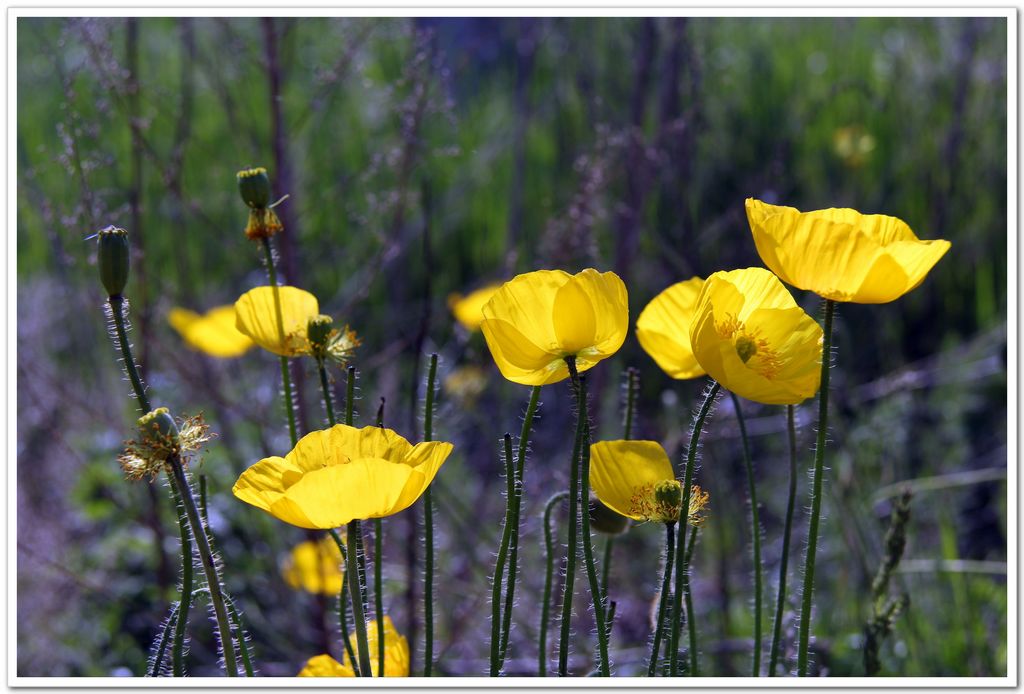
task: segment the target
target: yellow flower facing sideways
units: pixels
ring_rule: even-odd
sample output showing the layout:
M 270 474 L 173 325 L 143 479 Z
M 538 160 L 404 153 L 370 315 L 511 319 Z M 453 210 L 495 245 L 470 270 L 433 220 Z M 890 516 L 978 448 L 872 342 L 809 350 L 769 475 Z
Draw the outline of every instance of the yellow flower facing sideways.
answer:
M 758 252 L 764 263 L 785 282 L 834 301 L 874 304 L 891 302 L 919 286 L 931 269 L 951 247 L 946 240 L 919 240 L 907 224 L 898 218 L 879 214 L 866 215 L 850 208 L 833 208 L 803 213 L 793 207 L 775 206 L 750 198 L 746 200 L 746 211 Z
M 407 639 L 398 632 L 389 616 L 384 616 L 384 638 L 385 646 L 384 677 L 407 677 L 409 673 L 409 648 Z M 311 658 L 299 673 L 298 677 L 355 677 L 354 672 L 346 650 L 344 663 L 340 663 L 329 655 L 323 654 Z M 367 623 L 367 636 L 371 667 L 373 676 L 377 676 L 379 660 L 378 655 L 377 626 L 376 619 Z M 359 652 L 355 639 L 351 639 L 352 647 L 357 656 Z
M 484 307 L 481 327 L 492 355 L 503 376 L 516 383 L 533 386 L 555 383 L 570 376 L 565 357 L 575 356 L 578 372 L 585 371 L 616 352 L 624 342 L 628 329 L 628 301 L 626 289 L 621 279 L 612 272 L 601 273 L 593 269 L 587 269 L 573 276 L 561 270 L 542 270 L 519 275 L 502 286 Z
M 690 335 L 695 357 L 707 373 L 725 388 L 744 398 L 767 404 L 797 404 L 814 395 L 819 389 L 823 334 L 821 327 L 797 305 L 792 296 L 775 275 L 761 267 L 717 272 L 707 279 L 698 299 Z
M 215 307 L 202 315 L 187 309 L 176 307 L 171 309 L 167 317 L 170 324 L 190 347 L 214 357 L 227 358 L 240 356 L 250 349 L 254 344 L 252 340 L 236 328 L 235 309 L 233 305 Z
M 696 360 L 690 342 L 690 328 L 697 300 L 705 281 L 699 277 L 694 277 L 686 281 L 677 283 L 660 292 L 643 310 L 636 322 L 636 335 L 642 347 L 669 376 L 675 379 L 688 379 L 703 376 L 705 371 Z
M 458 293 L 452 293 L 448 298 L 448 305 L 457 321 L 470 332 L 474 332 L 479 329 L 484 317 L 482 311 L 483 307 L 500 287 L 500 284 L 491 284 L 475 290 L 464 296 Z
M 297 590 L 303 590 L 310 593 L 337 596 L 341 589 L 344 576 L 342 555 L 335 541 L 330 536 L 324 536 L 320 540 L 303 542 L 294 547 L 282 567 L 282 576 L 288 585 Z
M 302 438 L 286 456 L 265 458 L 243 472 L 232 489 L 236 497 L 290 524 L 309 529 L 330 529 L 358 520 L 386 517 L 409 507 L 422 495 L 452 450 L 452 444 L 444 442 L 425 442 L 413 445 L 391 429 L 373 426 L 359 428 L 338 424 L 328 429 L 311 432 Z
M 280 356 L 291 357 L 306 355 L 318 355 L 339 363 L 345 363 L 360 342 L 347 326 L 340 330 L 333 327 L 331 317 L 320 315 L 318 301 L 313 294 L 291 286 L 276 287 L 280 306 L 280 321 L 275 297 L 275 287 L 264 286 L 252 289 L 241 296 L 234 305 L 236 324 L 238 331 L 249 337 L 260 347 Z M 317 333 L 319 340 L 311 342 L 309 329 L 311 324 L 319 327 Z
M 683 493 L 681 484 L 674 476 L 673 468 L 663 447 L 655 441 L 632 440 L 599 441 L 591 445 L 590 472 L 590 483 L 599 500 L 615 512 L 637 521 L 676 522 L 680 519 Z M 704 519 L 703 512 L 708 503 L 708 494 L 695 485 L 691 489 L 687 518 L 690 525 L 700 525 Z

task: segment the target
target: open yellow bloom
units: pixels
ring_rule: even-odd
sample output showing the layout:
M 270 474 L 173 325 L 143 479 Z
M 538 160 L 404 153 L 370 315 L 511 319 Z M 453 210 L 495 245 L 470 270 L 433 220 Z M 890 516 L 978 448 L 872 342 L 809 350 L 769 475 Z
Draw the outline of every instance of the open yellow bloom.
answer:
M 340 424 L 327 429 L 312 432 L 301 438 L 287 456 L 265 458 L 244 471 L 232 489 L 236 497 L 265 511 L 281 520 L 303 528 L 330 529 L 358 520 L 386 517 L 409 507 L 422 495 L 452 450 L 452 444 L 444 442 L 425 442 L 413 445 L 391 429 L 373 426 L 358 428 Z
M 273 287 L 265 286 L 253 289 L 241 296 L 234 306 L 237 328 L 261 347 L 277 355 L 289 357 L 308 355 L 342 364 L 346 363 L 360 342 L 355 333 L 347 325 L 342 329 L 334 328 L 332 317 L 319 314 L 319 306 L 316 297 L 310 293 L 294 287 L 286 286 L 277 287 L 280 303 L 280 322 L 278 316 Z
M 384 616 L 384 638 L 385 644 L 384 677 L 407 677 L 409 673 L 409 648 L 407 639 L 398 632 L 389 616 Z M 354 677 L 355 674 L 346 651 L 342 664 L 329 655 L 323 654 L 311 658 L 299 673 L 298 677 Z M 378 658 L 377 623 L 375 619 L 367 623 L 367 637 L 372 675 L 377 676 L 379 660 Z M 359 652 L 355 639 L 351 638 L 353 649 L 357 656 Z
M 875 304 L 893 301 L 920 285 L 930 270 L 951 247 L 946 240 L 919 240 L 907 224 L 898 218 L 879 214 L 866 215 L 850 208 L 833 208 L 803 213 L 792 207 L 774 206 L 749 197 L 746 201 L 746 211 L 758 252 L 764 263 L 785 282 L 835 301 Z
M 569 377 L 565 357 L 575 356 L 578 371 L 582 373 L 616 352 L 624 342 L 628 329 L 628 311 L 627 292 L 622 280 L 612 272 L 600 273 L 593 269 L 586 269 L 574 276 L 560 270 L 542 270 L 519 275 L 502 286 L 484 307 L 481 327 L 492 355 L 503 376 L 514 382 L 530 386 L 554 383 Z
M 475 290 L 464 296 L 458 293 L 452 293 L 448 298 L 448 305 L 457 321 L 465 327 L 468 331 L 473 332 L 479 329 L 480 325 L 484 318 L 482 311 L 483 307 L 500 287 L 500 284 L 491 284 Z
M 629 440 L 599 441 L 591 445 L 590 483 L 599 500 L 615 512 L 637 521 L 676 522 L 680 520 L 682 501 L 682 485 L 674 476 L 673 468 L 663 447 L 655 441 Z M 695 485 L 691 489 L 690 501 L 687 514 L 689 525 L 700 525 L 704 519 L 703 512 L 708 502 L 708 494 Z
M 643 348 L 670 377 L 677 379 L 688 379 L 702 376 L 706 373 L 695 358 L 690 342 L 690 328 L 697 300 L 704 283 L 700 277 L 695 277 L 672 285 L 659 294 L 643 309 L 636 323 L 636 335 Z
M 335 541 L 328 535 L 317 541 L 305 541 L 294 547 L 282 568 L 282 575 L 287 584 L 295 589 L 317 594 L 338 595 L 341 589 L 344 576 L 342 555 Z
M 772 273 L 761 267 L 713 273 L 707 280 L 698 301 L 690 335 L 695 356 L 707 373 L 724 387 L 745 398 L 767 404 L 796 404 L 814 395 L 819 389 L 823 334 L 821 327 L 797 305 L 791 294 Z
M 240 356 L 250 349 L 254 344 L 252 340 L 236 328 L 235 309 L 233 305 L 215 307 L 202 315 L 187 309 L 176 307 L 171 309 L 167 316 L 169 324 L 176 330 L 190 347 L 214 357 L 228 358 Z

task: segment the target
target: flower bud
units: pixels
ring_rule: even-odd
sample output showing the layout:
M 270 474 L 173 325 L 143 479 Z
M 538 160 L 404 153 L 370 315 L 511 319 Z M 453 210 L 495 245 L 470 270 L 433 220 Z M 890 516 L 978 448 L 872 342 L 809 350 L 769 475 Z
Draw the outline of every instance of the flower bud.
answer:
M 271 192 L 270 182 L 265 168 L 260 167 L 242 170 L 237 173 L 240 194 L 243 200 L 249 208 L 264 209 L 270 204 Z
M 629 519 L 611 509 L 594 496 L 590 496 L 589 509 L 591 527 L 600 532 L 611 535 L 620 534 L 626 530 L 629 524 Z
M 130 250 L 127 232 L 123 229 L 113 226 L 109 226 L 97 232 L 98 242 L 98 263 L 101 282 L 110 296 L 120 296 L 125 288 L 128 278 L 130 261 Z
M 171 446 L 178 444 L 179 434 L 178 428 L 167 407 L 160 407 L 153 410 L 139 418 L 138 423 L 143 439 L 148 439 Z

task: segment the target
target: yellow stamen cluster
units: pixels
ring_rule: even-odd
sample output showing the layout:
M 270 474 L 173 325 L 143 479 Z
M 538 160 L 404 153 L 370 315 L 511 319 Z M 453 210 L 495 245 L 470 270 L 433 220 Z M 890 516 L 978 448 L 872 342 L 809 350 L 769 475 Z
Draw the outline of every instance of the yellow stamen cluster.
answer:
M 680 516 L 681 506 L 681 484 L 676 480 L 666 480 L 656 483 L 635 487 L 631 498 L 630 515 L 642 517 L 644 521 L 663 522 L 677 522 Z
M 248 222 L 244 232 L 249 240 L 259 240 L 265 238 L 269 238 L 274 235 L 281 232 L 284 228 L 279 218 L 272 208 L 251 208 L 249 213 Z
M 705 511 L 709 503 L 709 494 L 697 485 L 692 485 L 688 509 L 688 523 L 692 526 L 701 526 L 706 519 Z
M 118 460 L 128 480 L 139 480 L 147 476 L 151 481 L 164 469 L 169 458 L 174 455 L 180 455 L 183 464 L 187 464 L 187 454 L 197 450 L 214 436 L 200 414 L 179 420 L 176 435 L 169 431 L 165 424 L 170 418 L 167 408 L 158 408 L 139 419 L 139 439 L 125 441 L 125 448 Z M 175 426 L 171 419 L 171 427 Z
M 782 360 L 765 339 L 759 336 L 760 329 L 748 330 L 743 322 L 731 313 L 727 313 L 725 320 L 715 324 L 716 331 L 724 339 L 733 341 L 737 355 L 743 363 L 763 377 L 770 380 L 776 376 L 782 367 Z

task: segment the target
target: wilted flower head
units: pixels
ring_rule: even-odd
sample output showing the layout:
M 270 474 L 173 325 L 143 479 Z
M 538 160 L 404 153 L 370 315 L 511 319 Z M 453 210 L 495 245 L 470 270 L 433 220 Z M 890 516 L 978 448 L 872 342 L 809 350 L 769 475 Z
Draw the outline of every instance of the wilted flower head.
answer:
M 201 413 L 175 422 L 166 407 L 158 407 L 138 419 L 139 434 L 137 439 L 125 441 L 125 448 L 118 460 L 128 479 L 137 480 L 148 476 L 151 480 L 164 469 L 170 456 L 180 455 L 183 465 L 187 463 L 188 454 L 194 452 L 213 437 L 204 421 Z

